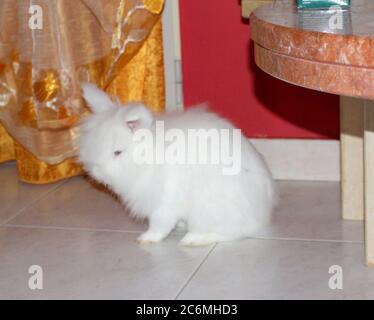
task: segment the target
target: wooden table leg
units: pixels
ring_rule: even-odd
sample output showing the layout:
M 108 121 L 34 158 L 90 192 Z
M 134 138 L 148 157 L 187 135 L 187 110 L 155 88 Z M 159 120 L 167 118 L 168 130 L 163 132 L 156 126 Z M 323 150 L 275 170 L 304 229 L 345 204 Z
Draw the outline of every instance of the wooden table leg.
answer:
M 367 265 L 374 268 L 374 101 L 366 101 L 364 114 L 365 118 L 364 149 L 365 161 L 365 200 L 365 236 L 366 256 Z
M 342 208 L 342 213 L 343 219 L 352 220 L 364 220 L 364 149 L 363 137 L 364 127 L 364 110 L 365 100 L 347 97 L 340 97 L 340 114 L 341 136 L 341 186 Z

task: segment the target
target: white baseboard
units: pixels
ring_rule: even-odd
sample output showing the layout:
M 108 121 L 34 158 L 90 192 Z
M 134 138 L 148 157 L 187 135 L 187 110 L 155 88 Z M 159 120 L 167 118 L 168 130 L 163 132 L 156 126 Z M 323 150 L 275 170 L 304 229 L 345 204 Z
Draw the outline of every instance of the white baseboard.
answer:
M 256 148 L 264 157 L 275 179 L 280 180 L 295 180 L 318 181 L 340 181 L 340 145 L 338 140 L 313 140 L 291 139 L 249 139 Z

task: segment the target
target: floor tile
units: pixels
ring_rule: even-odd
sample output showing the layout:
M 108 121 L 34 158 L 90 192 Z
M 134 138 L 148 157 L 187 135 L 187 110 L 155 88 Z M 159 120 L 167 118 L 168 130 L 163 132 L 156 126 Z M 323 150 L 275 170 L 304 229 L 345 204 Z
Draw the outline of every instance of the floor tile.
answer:
M 45 195 L 52 190 L 59 186 L 62 182 L 45 185 L 33 185 L 24 183 L 18 180 L 17 175 L 17 171 L 15 163 L 10 162 L 8 163 L 0 164 L 0 225 L 5 222 L 24 208 Z
M 8 223 L 18 225 L 31 225 L 61 227 L 76 228 L 107 229 L 113 230 L 136 231 L 143 231 L 148 227 L 146 223 L 132 219 L 122 204 L 118 200 L 102 187 L 92 184 L 88 179 L 81 177 L 77 177 L 70 180 L 55 192 L 26 210 L 15 219 L 12 220 Z
M 176 240 L 173 236 L 161 244 L 144 246 L 138 245 L 135 241 L 137 233 L 129 233 L 65 230 L 53 230 L 26 228 L 2 227 L 0 231 L 0 288 L 7 288 L 0 290 L 0 299 L 156 299 L 173 299 L 201 262 L 212 247 L 196 248 L 185 248 L 178 245 Z M 43 270 L 43 290 L 29 290 L 28 285 L 29 276 L 28 270 L 31 265 L 40 265 Z
M 374 269 L 366 268 L 364 260 L 364 245 L 357 243 L 345 243 L 281 240 L 245 240 L 237 242 L 218 244 L 178 298 L 183 299 L 374 299 Z M 331 290 L 328 285 L 330 277 L 334 275 L 329 273 L 329 268 L 335 264 L 343 268 L 343 290 Z
M 0 298 L 40 299 L 100 299 L 169 299 L 177 296 L 181 299 L 352 299 L 374 299 L 374 270 L 365 267 L 363 239 L 363 222 L 343 221 L 340 215 L 340 188 L 338 183 L 318 182 L 279 182 L 281 199 L 270 226 L 259 231 L 253 239 L 220 244 L 203 248 L 186 248 L 176 245 L 181 236 L 175 233 L 160 245 L 141 246 L 134 242 L 140 232 L 146 229 L 147 224 L 132 219 L 119 201 L 106 190 L 93 184 L 84 177 L 76 177 L 63 183 L 42 186 L 28 185 L 17 181 L 15 165 L 0 166 L 0 223 L 9 220 L 0 230 L 0 289 Z M 30 276 L 27 272 L 30 265 L 42 265 L 44 273 L 44 290 L 31 291 L 27 285 Z M 332 275 L 327 271 L 331 265 L 340 265 L 343 269 L 344 290 L 330 290 L 327 283 Z
M 340 184 L 333 182 L 278 182 L 280 193 L 280 202 L 274 213 L 271 225 L 256 233 L 256 236 L 267 238 L 316 239 L 340 241 L 358 241 L 362 242 L 364 239 L 364 226 L 363 221 L 345 221 L 341 218 L 340 195 Z

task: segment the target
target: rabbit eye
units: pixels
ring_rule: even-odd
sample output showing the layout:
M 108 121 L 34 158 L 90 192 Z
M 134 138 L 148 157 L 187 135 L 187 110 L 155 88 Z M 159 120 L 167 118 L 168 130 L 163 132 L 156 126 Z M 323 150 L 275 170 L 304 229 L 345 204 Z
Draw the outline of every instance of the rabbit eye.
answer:
M 122 154 L 122 151 L 118 150 L 114 152 L 114 156 L 116 157 Z

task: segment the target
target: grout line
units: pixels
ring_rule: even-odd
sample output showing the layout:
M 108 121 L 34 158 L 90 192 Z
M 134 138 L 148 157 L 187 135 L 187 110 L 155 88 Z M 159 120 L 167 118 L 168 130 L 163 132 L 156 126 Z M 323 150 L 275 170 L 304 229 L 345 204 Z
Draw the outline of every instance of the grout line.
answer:
M 196 274 L 200 269 L 202 265 L 203 265 L 217 245 L 217 243 L 215 243 L 201 262 L 188 278 L 186 282 L 178 292 L 176 296 L 175 296 L 173 300 L 177 300 L 178 298 L 190 282 Z
M 341 181 L 329 180 L 302 180 L 294 179 L 296 180 L 288 179 L 278 179 L 274 178 L 274 180 L 276 183 L 277 184 L 284 184 L 295 183 L 299 183 L 324 184 L 339 184 L 340 182 Z
M 122 230 L 108 229 L 94 228 L 74 227 L 66 227 L 50 226 L 30 225 L 9 224 L 5 224 L 1 227 L 18 228 L 41 229 L 52 230 L 56 230 L 77 231 L 98 232 L 103 232 L 124 233 L 141 233 L 145 231 L 143 230 Z
M 69 180 L 63 180 L 44 193 L 42 194 L 37 198 L 30 202 L 20 209 L 13 215 L 11 216 L 7 219 L 0 223 L 0 226 L 4 226 L 5 225 L 10 221 L 17 217 L 19 215 L 25 210 L 30 207 L 31 207 L 38 202 L 47 197 L 52 193 L 56 191 L 68 181 Z
M 2 225 L 0 225 L 0 227 L 17 228 L 43 229 L 50 230 L 61 230 L 74 231 L 103 232 L 124 233 L 142 233 L 146 231 L 147 230 L 128 230 L 114 229 L 98 228 L 82 227 L 78 227 L 56 226 L 50 226 L 36 225 L 18 224 L 6 223 Z M 185 233 L 175 232 L 171 232 L 170 235 L 182 236 Z
M 28 225 L 27 225 L 6 223 L 0 226 L 0 227 L 19 228 L 41 229 L 52 230 L 82 231 L 89 232 L 95 232 L 132 233 L 141 233 L 145 230 L 127 230 L 99 228 L 79 227 L 69 227 L 65 226 L 61 227 L 57 226 Z M 360 244 L 364 244 L 364 241 L 354 240 L 343 240 L 321 239 L 299 238 L 293 238 L 271 237 L 253 237 L 248 237 L 241 240 L 258 240 L 281 241 L 297 241 L 308 242 L 331 243 L 339 243 Z M 174 235 L 178 236 L 183 235 L 183 233 L 173 232 L 169 235 Z
M 294 238 L 274 237 L 259 237 L 256 236 L 252 237 L 248 237 L 244 239 L 255 240 L 264 240 L 291 241 L 296 241 L 311 242 L 315 242 L 334 243 L 345 243 L 358 244 L 362 244 L 365 242 L 362 240 L 341 240 L 325 239 L 321 239 L 301 238 Z

